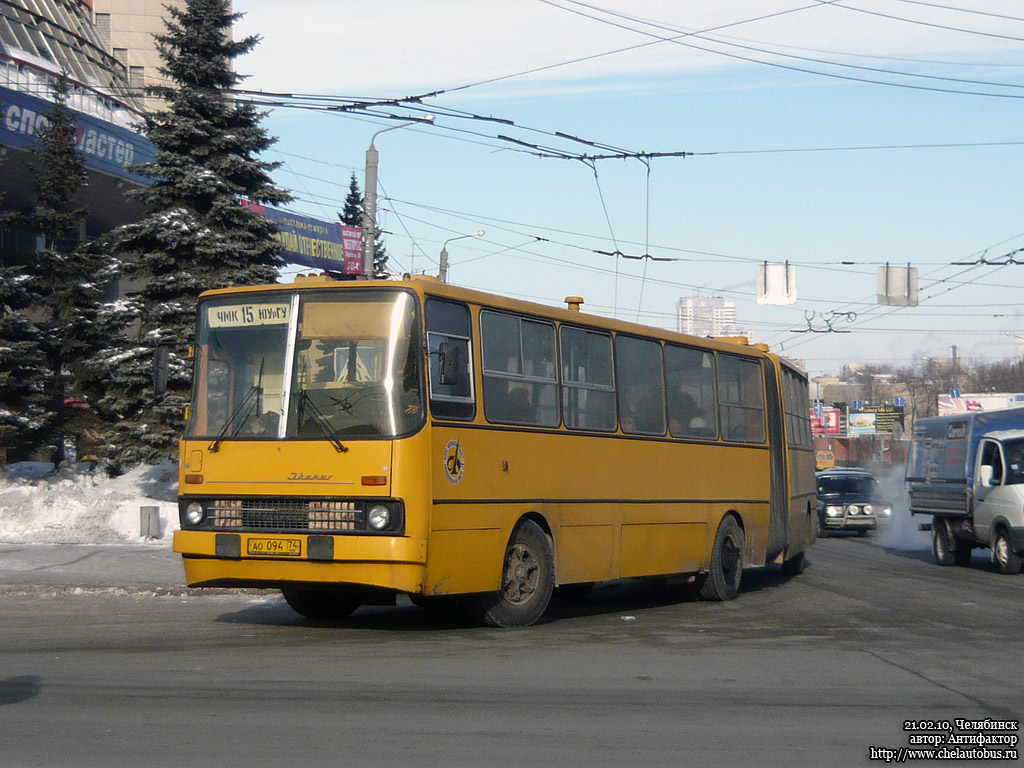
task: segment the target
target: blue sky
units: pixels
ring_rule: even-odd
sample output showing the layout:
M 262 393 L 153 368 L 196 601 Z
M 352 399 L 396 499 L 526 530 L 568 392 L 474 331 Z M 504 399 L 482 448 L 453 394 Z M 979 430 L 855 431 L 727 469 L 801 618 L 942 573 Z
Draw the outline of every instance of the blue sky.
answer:
M 379 135 L 380 213 L 394 269 L 436 272 L 438 252 L 446 239 L 483 228 L 485 236 L 450 243 L 451 282 L 557 305 L 568 295 L 583 295 L 586 310 L 672 328 L 677 298 L 699 292 L 735 300 L 739 323 L 776 350 L 805 361 L 811 375 L 835 372 L 845 363 L 913 364 L 930 355 L 992 360 L 1024 353 L 1024 318 L 1020 308 L 1024 266 L 954 265 L 1005 256 L 1023 245 L 1024 0 L 753 0 L 711 3 L 538 0 L 235 0 L 235 10 L 246 14 L 235 34 L 260 34 L 262 43 L 236 65 L 251 90 L 391 100 L 445 89 L 432 99 L 367 113 L 273 108 L 264 124 L 279 141 L 266 158 L 284 163 L 274 178 L 297 196 L 292 210 L 329 219 L 340 209 L 353 171 L 363 185 L 365 151 L 374 132 L 398 123 L 378 115 L 436 115 L 436 122 Z M 897 309 L 875 305 L 876 269 L 887 262 L 919 269 L 920 306 Z M 757 263 L 795 263 L 798 301 L 790 306 L 760 306 L 754 301 Z M 615 153 L 555 137 L 556 131 L 625 151 L 696 153 L 649 160 L 604 159 L 590 165 L 579 159 L 540 158 L 499 134 L 573 154 Z M 628 260 L 594 251 L 654 256 L 672 261 Z M 458 113 L 494 116 L 515 125 L 457 118 Z M 833 312 L 856 312 L 855 321 L 834 320 Z M 797 333 L 830 326 L 850 333 Z

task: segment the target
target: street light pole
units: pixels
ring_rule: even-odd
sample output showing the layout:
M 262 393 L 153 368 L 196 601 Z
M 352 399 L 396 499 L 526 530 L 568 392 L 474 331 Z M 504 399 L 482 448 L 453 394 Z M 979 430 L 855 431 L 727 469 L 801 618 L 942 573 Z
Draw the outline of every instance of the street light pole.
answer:
M 443 283 L 448 283 L 448 270 L 449 256 L 446 245 L 450 242 L 466 238 L 483 236 L 486 232 L 480 229 L 479 231 L 450 238 L 444 242 L 440 254 L 439 265 L 439 280 Z
M 422 118 L 409 121 L 382 129 L 373 134 L 370 144 L 366 152 L 364 196 L 363 229 L 363 279 L 374 279 L 373 260 L 375 248 L 377 193 L 377 182 L 379 159 L 379 154 L 374 144 L 376 137 L 383 133 L 421 123 L 431 123 L 435 120 L 433 115 L 427 115 Z

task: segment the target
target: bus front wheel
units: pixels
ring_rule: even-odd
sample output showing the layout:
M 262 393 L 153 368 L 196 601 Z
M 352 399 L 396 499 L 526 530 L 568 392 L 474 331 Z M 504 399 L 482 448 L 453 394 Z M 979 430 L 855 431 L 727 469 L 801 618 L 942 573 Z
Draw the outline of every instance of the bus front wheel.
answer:
M 703 600 L 714 601 L 722 601 L 735 599 L 739 592 L 743 566 L 742 557 L 745 540 L 743 531 L 736 519 L 727 515 L 720 524 L 714 542 L 709 572 L 698 578 L 698 593 Z
M 281 591 L 286 601 L 291 608 L 304 617 L 321 621 L 334 621 L 342 619 L 350 615 L 360 606 L 359 602 L 346 595 L 330 589 L 320 588 L 285 588 Z
M 551 541 L 538 524 L 530 520 L 523 520 L 515 527 L 506 549 L 503 566 L 501 586 L 498 591 L 479 596 L 479 614 L 484 624 L 496 627 L 530 626 L 540 619 L 549 604 L 554 586 L 554 559 Z

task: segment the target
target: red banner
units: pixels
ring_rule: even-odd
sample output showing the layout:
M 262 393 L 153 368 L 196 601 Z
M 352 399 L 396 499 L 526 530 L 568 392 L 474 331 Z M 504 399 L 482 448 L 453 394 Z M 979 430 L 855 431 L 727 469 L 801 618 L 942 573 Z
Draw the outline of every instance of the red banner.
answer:
M 833 435 L 837 436 L 841 434 L 840 411 L 835 408 L 826 408 L 822 409 L 820 418 L 816 413 L 814 408 L 810 408 L 810 417 L 813 435 Z

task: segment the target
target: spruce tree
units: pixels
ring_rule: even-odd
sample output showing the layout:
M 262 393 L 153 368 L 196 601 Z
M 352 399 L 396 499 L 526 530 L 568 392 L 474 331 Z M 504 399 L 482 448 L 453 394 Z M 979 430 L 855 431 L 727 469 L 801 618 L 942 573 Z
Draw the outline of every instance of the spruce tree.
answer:
M 343 211 L 339 214 L 339 218 L 344 225 L 362 228 L 365 202 L 357 181 L 354 171 L 350 179 L 349 191 L 346 197 Z M 377 228 L 375 233 L 374 250 L 374 278 L 385 279 L 390 275 L 387 269 L 388 258 L 389 258 L 380 228 Z
M 75 115 L 66 107 L 67 85 L 63 78 L 55 84 L 55 104 L 46 114 L 47 121 L 38 134 L 42 146 L 33 150 L 33 168 L 37 181 L 36 200 L 31 210 L 5 214 L 4 224 L 40 236 L 40 246 L 21 270 L 20 290 L 5 289 L 4 301 L 13 312 L 21 312 L 21 319 L 9 317 L 4 328 L 15 337 L 20 337 L 22 354 L 29 360 L 43 359 L 45 371 L 38 380 L 47 394 L 41 435 L 55 452 L 55 462 L 59 462 L 65 438 L 81 436 L 86 419 L 81 397 L 97 353 L 108 342 L 97 328 L 101 283 L 108 272 L 109 259 L 101 249 L 77 244 L 86 209 L 74 206 L 74 198 L 86 182 L 84 162 L 75 145 Z
M 146 117 L 146 134 L 156 147 L 155 160 L 136 169 L 153 182 L 134 194 L 148 206 L 149 215 L 117 232 L 118 249 L 125 254 L 125 276 L 141 283 L 141 288 L 120 308 L 126 321 L 137 319 L 138 333 L 123 350 L 107 359 L 115 378 L 103 405 L 121 419 L 111 446 L 114 462 L 153 461 L 176 454 L 192 377 L 186 350 L 193 339 L 196 298 L 201 291 L 213 288 L 274 282 L 283 263 L 273 224 L 241 201 L 243 197 L 257 205 L 286 203 L 292 197 L 274 185 L 269 174 L 278 164 L 262 162 L 256 156 L 275 142 L 260 125 L 261 115 L 250 103 L 235 101 L 230 90 L 244 79 L 233 70 L 232 61 L 255 47 L 258 37 L 231 40 L 231 25 L 242 15 L 231 13 L 229 0 L 187 0 L 181 9 L 170 7 L 166 33 L 155 38 L 165 65 L 160 70 L 171 84 L 147 89 L 165 100 L 168 108 Z M 171 351 L 167 393 L 156 395 L 152 388 L 153 359 L 158 346 Z
M 364 199 L 359 186 L 355 173 L 353 172 L 350 178 L 350 183 L 349 190 L 344 203 L 344 209 L 339 215 L 340 220 L 344 225 L 354 227 L 363 227 L 364 205 Z
M 6 460 L 8 452 L 13 450 L 25 454 L 39 447 L 46 437 L 44 427 L 48 424 L 47 411 L 49 400 L 46 393 L 47 367 L 43 350 L 40 330 L 26 318 L 25 311 L 32 301 L 26 288 L 28 277 L 20 267 L 7 267 L 0 272 L 0 462 Z

